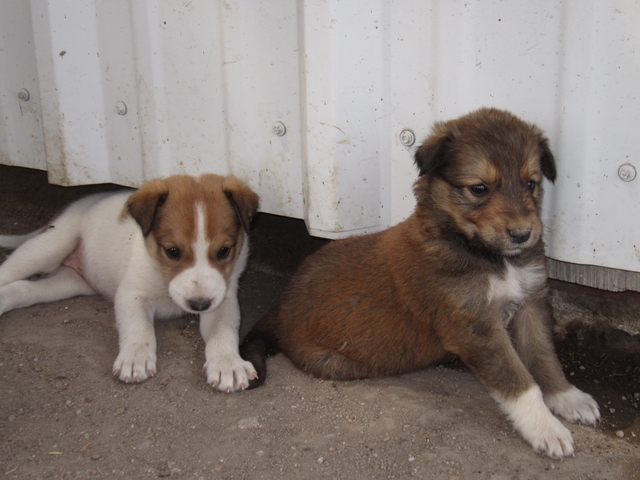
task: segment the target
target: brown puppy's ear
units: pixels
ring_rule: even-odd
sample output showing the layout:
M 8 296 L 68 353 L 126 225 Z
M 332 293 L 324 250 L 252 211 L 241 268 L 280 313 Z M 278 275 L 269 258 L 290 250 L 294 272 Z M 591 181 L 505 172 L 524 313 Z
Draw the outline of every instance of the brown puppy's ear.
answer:
M 554 155 L 552 153 L 549 147 L 547 138 L 543 138 L 543 139 L 540 143 L 541 151 L 540 162 L 543 175 L 547 178 L 552 182 L 554 182 L 556 178 L 557 173 Z
M 248 233 L 253 219 L 259 207 L 259 196 L 251 190 L 247 185 L 235 177 L 228 176 L 223 179 L 222 187 L 226 196 L 234 208 L 244 230 Z
M 146 183 L 137 191 L 130 196 L 126 204 L 125 209 L 135 220 L 141 227 L 143 235 L 147 237 L 151 231 L 159 208 L 164 204 L 168 195 L 168 189 L 164 180 L 157 179 Z
M 433 127 L 433 132 L 418 149 L 415 154 L 414 160 L 419 169 L 419 176 L 433 172 L 440 167 L 445 164 L 446 159 L 446 155 L 449 150 L 453 139 L 449 130 L 442 123 L 438 123 Z

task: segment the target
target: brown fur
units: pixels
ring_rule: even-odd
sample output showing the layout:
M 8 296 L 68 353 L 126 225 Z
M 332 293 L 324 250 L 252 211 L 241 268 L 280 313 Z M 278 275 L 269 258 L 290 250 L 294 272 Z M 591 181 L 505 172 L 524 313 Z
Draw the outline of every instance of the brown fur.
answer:
M 160 270 L 164 278 L 169 281 L 182 271 L 195 263 L 193 248 L 196 224 L 196 205 L 202 206 L 206 225 L 207 240 L 211 242 L 209 254 L 209 263 L 221 272 L 224 278 L 229 281 L 235 261 L 241 250 L 246 237 L 240 233 L 248 231 L 253 216 L 257 213 L 259 201 L 258 196 L 239 180 L 231 176 L 223 177 L 212 174 L 207 174 L 197 177 L 181 175 L 149 181 L 129 198 L 123 214 L 129 213 L 140 225 L 145 236 L 148 250 L 157 258 Z M 167 250 L 176 247 L 180 253 L 178 258 L 168 257 Z M 215 215 L 207 212 L 214 207 L 218 211 Z M 221 209 L 227 209 L 226 214 L 222 214 Z
M 448 354 L 458 355 L 490 389 L 504 399 L 515 398 L 537 383 L 546 395 L 570 389 L 554 351 L 549 330 L 552 319 L 548 296 L 540 214 L 543 176 L 553 181 L 556 173 L 554 160 L 542 131 L 507 112 L 494 109 L 481 109 L 458 119 L 436 124 L 431 135 L 414 155 L 421 174 L 414 186 L 418 206 L 407 220 L 383 232 L 336 241 L 307 258 L 274 308 L 254 326 L 240 349 L 244 358 L 252 361 L 260 376 L 253 387 L 266 380 L 265 356 L 281 350 L 298 367 L 320 378 L 343 380 L 401 374 L 441 361 Z M 515 286 L 522 289 L 521 298 L 513 295 Z

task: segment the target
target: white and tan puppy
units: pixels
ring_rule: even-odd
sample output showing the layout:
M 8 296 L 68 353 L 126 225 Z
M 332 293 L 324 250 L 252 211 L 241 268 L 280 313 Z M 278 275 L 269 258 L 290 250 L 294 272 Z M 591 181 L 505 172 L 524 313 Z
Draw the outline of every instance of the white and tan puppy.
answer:
M 186 312 L 200 315 L 200 329 L 206 345 L 204 367 L 208 383 L 222 391 L 231 392 L 247 388 L 249 381 L 257 376 L 252 364 L 241 359 L 238 352 L 238 333 L 240 313 L 237 297 L 238 280 L 245 266 L 248 254 L 247 231 L 259 205 L 258 196 L 236 177 L 208 174 L 197 177 L 182 175 L 150 181 L 137 190 L 93 195 L 74 203 L 46 227 L 30 234 L 18 236 L 0 236 L 0 247 L 16 249 L 0 267 L 0 315 L 10 310 L 81 295 L 101 294 L 114 301 L 120 348 L 112 373 L 125 383 L 142 382 L 156 373 L 156 341 L 153 323 L 155 319 L 178 317 Z M 41 279 L 27 280 L 35 274 L 45 274 Z

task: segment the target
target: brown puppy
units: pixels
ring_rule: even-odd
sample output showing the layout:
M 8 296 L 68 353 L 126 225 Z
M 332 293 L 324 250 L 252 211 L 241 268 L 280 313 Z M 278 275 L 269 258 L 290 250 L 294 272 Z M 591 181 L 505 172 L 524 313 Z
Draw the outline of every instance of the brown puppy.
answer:
M 455 120 L 436 124 L 431 135 L 414 155 L 421 174 L 414 187 L 418 207 L 407 220 L 383 232 L 332 242 L 307 259 L 297 272 L 280 301 L 251 331 L 240 348 L 242 357 L 253 362 L 260 378 L 252 387 L 266 379 L 265 357 L 281 349 L 298 367 L 324 379 L 347 380 L 405 373 L 441 361 L 448 352 L 459 356 L 479 377 L 525 439 L 537 450 L 555 459 L 574 454 L 572 435 L 550 411 L 572 422 L 595 424 L 600 417 L 596 401 L 567 382 L 554 351 L 550 333 L 552 314 L 549 303 L 540 211 L 543 175 L 553 182 L 556 175 L 554 158 L 541 131 L 507 112 L 494 109 L 482 109 Z

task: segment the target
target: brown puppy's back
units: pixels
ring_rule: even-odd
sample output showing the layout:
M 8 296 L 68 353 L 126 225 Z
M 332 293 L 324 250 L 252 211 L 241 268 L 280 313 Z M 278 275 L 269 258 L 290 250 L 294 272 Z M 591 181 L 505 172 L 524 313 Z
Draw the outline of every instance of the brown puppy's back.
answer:
M 456 256 L 447 242 L 430 240 L 421 234 L 426 227 L 414 216 L 395 227 L 380 233 L 354 237 L 328 244 L 305 261 L 294 277 L 276 306 L 259 322 L 245 341 L 245 346 L 258 338 L 269 338 L 270 355 L 281 350 L 300 368 L 320 378 L 346 380 L 398 374 L 422 368 L 442 359 L 447 354 L 442 337 L 449 330 L 447 310 L 461 308 L 454 292 L 470 288 L 479 292 L 487 287 L 482 275 L 477 282 L 461 284 L 456 271 L 459 260 L 451 261 Z M 465 291 L 461 298 L 479 298 Z M 249 358 L 243 356 L 255 363 L 264 364 L 253 355 Z M 266 373 L 258 369 L 261 384 Z M 434 277 L 434 271 L 439 271 L 440 275 Z

